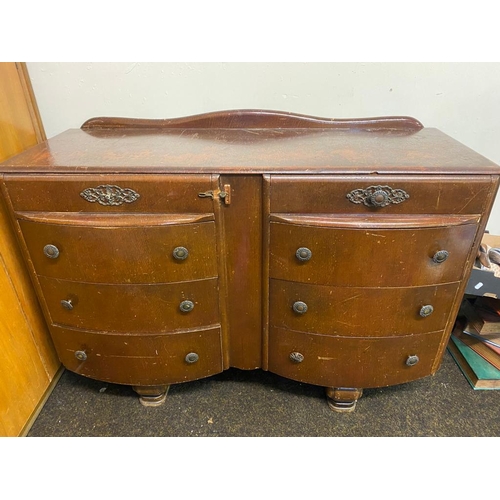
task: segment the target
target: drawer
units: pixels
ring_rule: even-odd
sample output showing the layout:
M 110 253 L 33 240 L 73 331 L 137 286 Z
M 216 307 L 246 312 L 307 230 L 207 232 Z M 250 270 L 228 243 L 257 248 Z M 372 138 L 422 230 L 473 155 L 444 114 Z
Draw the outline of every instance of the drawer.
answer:
M 364 214 L 375 213 L 398 214 L 481 214 L 484 210 L 491 190 L 494 186 L 490 176 L 449 176 L 442 178 L 435 176 L 337 176 L 321 175 L 309 176 L 271 175 L 271 198 L 270 207 L 271 213 L 343 213 Z M 386 206 L 374 206 L 370 202 L 374 194 L 379 203 Z
M 5 182 L 13 207 L 15 211 L 76 212 L 131 213 L 197 213 L 214 212 L 211 198 L 200 198 L 197 194 L 212 189 L 210 175 L 168 175 L 41 175 L 5 175 Z
M 347 337 L 385 337 L 432 332 L 445 329 L 449 320 L 450 310 L 456 296 L 459 284 L 454 283 L 423 287 L 401 288 L 377 288 L 335 287 L 320 285 L 312 285 L 276 280 L 270 280 L 270 321 L 271 325 L 297 331 Z M 430 305 L 433 311 L 426 316 L 429 310 L 423 308 Z
M 443 337 L 443 332 L 438 332 L 389 338 L 355 338 L 335 337 L 313 334 L 307 334 L 271 327 L 269 342 L 269 371 L 293 380 L 328 387 L 356 387 L 365 388 L 386 386 L 408 382 L 431 374 L 433 365 Z M 302 363 L 291 360 L 291 353 L 300 353 L 303 357 Z M 412 366 L 407 365 L 409 356 L 418 356 L 418 362 Z
M 354 229 L 342 227 L 335 227 L 336 220 L 331 218 L 329 227 L 320 227 L 272 222 L 270 226 L 270 276 L 273 278 L 308 283 L 342 286 L 365 287 L 399 287 L 418 286 L 459 281 L 465 272 L 465 267 L 477 229 L 476 223 L 421 228 L 417 227 L 392 229 L 376 227 Z M 297 254 L 298 248 L 305 248 L 311 251 L 309 260 L 299 260 Z M 448 252 L 448 258 L 442 262 L 434 262 L 436 253 L 443 250 Z
M 87 377 L 112 383 L 136 385 L 158 385 L 179 383 L 198 379 L 219 373 L 223 371 L 220 328 L 215 328 L 180 334 L 148 335 L 125 335 L 99 334 L 52 327 L 51 331 L 55 346 L 62 363 L 67 369 Z M 195 362 L 186 362 L 186 356 L 191 353 L 196 353 L 198 358 Z M 82 361 L 75 356 L 76 351 L 85 352 L 86 359 Z
M 177 330 L 196 328 L 212 325 L 219 323 L 217 279 L 169 284 L 143 285 L 108 285 L 76 282 L 39 277 L 43 293 L 53 324 L 89 330 L 131 333 L 152 332 L 169 332 Z
M 173 225 L 168 224 L 169 219 L 165 217 L 163 225 L 154 219 L 151 225 L 127 226 L 85 226 L 86 221 L 83 217 L 79 224 L 50 224 L 23 220 L 19 221 L 21 229 L 37 274 L 49 277 L 100 283 L 155 283 L 185 281 L 208 278 L 217 276 L 216 238 L 214 222 Z M 179 259 L 173 255 L 176 248 L 187 248 L 187 257 Z M 57 253 L 53 249 L 50 257 L 45 254 L 47 244 L 57 248 Z

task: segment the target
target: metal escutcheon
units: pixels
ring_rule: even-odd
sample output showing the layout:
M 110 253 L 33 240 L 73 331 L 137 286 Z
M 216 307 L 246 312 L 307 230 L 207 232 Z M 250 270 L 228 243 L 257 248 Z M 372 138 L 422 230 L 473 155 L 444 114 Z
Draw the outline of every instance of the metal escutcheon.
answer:
M 72 310 L 74 306 L 73 305 L 71 300 L 61 300 L 61 306 L 68 310 Z
M 87 360 L 87 355 L 85 351 L 75 351 L 75 356 L 77 360 L 83 361 Z
M 449 255 L 448 251 L 444 250 L 437 251 L 434 255 L 432 260 L 436 263 L 438 263 L 438 264 L 443 262 L 447 259 Z
M 301 363 L 304 359 L 304 355 L 299 352 L 291 352 L 289 356 L 290 360 L 296 363 Z
M 299 314 L 303 314 L 307 312 L 308 308 L 307 304 L 303 302 L 299 301 L 298 301 L 294 303 L 292 307 L 295 312 Z
M 189 253 L 187 249 L 184 247 L 176 247 L 173 251 L 173 257 L 178 260 L 184 260 L 188 257 Z
M 419 361 L 419 357 L 416 355 L 409 355 L 406 361 L 406 365 L 408 366 L 412 366 L 416 365 Z
M 185 358 L 186 363 L 191 364 L 192 364 L 198 361 L 199 360 L 199 356 L 197 353 L 193 352 L 189 353 L 188 353 Z
M 188 312 L 192 311 L 194 307 L 194 303 L 193 302 L 189 300 L 186 300 L 181 302 L 179 307 L 182 312 Z
M 297 259 L 302 262 L 305 262 L 310 260 L 312 256 L 312 254 L 311 250 L 306 247 L 301 247 L 297 249 L 296 254 L 295 254 Z
M 427 317 L 431 315 L 432 314 L 434 310 L 432 305 L 424 305 L 420 310 L 419 314 L 420 314 L 421 317 Z
M 49 244 L 44 246 L 43 251 L 46 257 L 53 259 L 59 258 L 58 257 L 60 253 L 59 250 L 55 245 Z

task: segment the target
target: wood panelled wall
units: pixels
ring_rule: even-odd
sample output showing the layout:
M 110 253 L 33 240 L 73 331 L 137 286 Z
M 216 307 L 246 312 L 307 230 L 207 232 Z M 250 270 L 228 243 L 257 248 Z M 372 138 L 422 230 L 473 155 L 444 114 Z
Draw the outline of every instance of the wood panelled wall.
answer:
M 18 253 L 13 231 L 2 199 L 0 205 L 0 436 L 16 436 L 25 434 L 52 387 L 60 366 L 26 269 Z M 3 62 L 0 66 L 0 162 L 46 139 L 32 89 L 25 63 Z

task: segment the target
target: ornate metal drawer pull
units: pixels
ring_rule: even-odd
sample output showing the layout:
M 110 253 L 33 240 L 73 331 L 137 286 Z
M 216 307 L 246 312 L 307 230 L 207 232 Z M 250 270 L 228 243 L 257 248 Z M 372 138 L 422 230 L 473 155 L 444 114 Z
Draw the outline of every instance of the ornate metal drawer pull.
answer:
M 299 314 L 304 314 L 307 312 L 308 308 L 307 304 L 301 301 L 298 301 L 294 303 L 292 307 L 295 312 Z
M 68 300 L 61 300 L 61 306 L 68 310 L 71 310 L 75 307 L 70 299 Z
M 443 262 L 448 258 L 449 254 L 446 250 L 441 250 L 437 252 L 436 252 L 433 257 L 433 261 L 438 264 Z
M 186 354 L 185 359 L 186 363 L 191 364 L 195 363 L 199 360 L 199 356 L 197 353 L 193 352 Z
M 75 351 L 75 354 L 74 352 L 76 359 L 78 359 L 80 361 L 86 361 L 87 359 L 87 355 L 85 351 Z
M 391 204 L 398 204 L 403 202 L 411 196 L 408 193 L 401 189 L 394 189 L 389 186 L 376 185 L 363 189 L 356 189 L 350 192 L 346 196 L 351 202 L 357 204 L 363 204 L 370 207 L 384 207 Z
M 294 362 L 295 363 L 301 363 L 304 359 L 304 355 L 299 352 L 291 352 L 289 356 L 290 360 Z
M 419 357 L 416 355 L 409 355 L 406 361 L 406 365 L 408 366 L 412 366 L 416 365 L 419 361 Z
M 186 300 L 181 302 L 179 307 L 182 312 L 188 312 L 192 311 L 194 307 L 194 303 L 193 302 L 189 300 Z
M 53 259 L 59 258 L 58 257 L 60 253 L 58 248 L 54 245 L 49 244 L 44 246 L 43 251 L 46 257 Z
M 186 247 L 176 247 L 173 251 L 173 255 L 176 260 L 184 260 L 188 257 L 189 253 Z
M 419 314 L 420 314 L 421 317 L 427 317 L 431 315 L 432 314 L 434 310 L 432 305 L 424 305 L 420 310 Z
M 301 247 L 297 249 L 296 254 L 295 254 L 297 259 L 302 262 L 305 262 L 310 260 L 312 256 L 312 254 L 311 250 L 305 247 Z
M 87 188 L 79 194 L 87 201 L 91 203 L 98 203 L 105 206 L 119 206 L 125 203 L 131 203 L 137 200 L 140 196 L 137 192 L 129 188 L 122 188 L 116 185 L 101 185 L 94 188 Z

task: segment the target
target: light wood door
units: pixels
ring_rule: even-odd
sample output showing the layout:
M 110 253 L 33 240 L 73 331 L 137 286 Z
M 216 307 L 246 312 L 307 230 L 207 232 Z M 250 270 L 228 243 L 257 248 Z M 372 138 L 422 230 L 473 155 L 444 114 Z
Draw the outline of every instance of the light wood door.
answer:
M 0 436 L 17 436 L 25 433 L 45 398 L 60 366 L 25 266 L 21 259 L 4 203 L 0 201 Z M 25 63 L 0 63 L 0 162 L 46 139 L 38 112 Z

